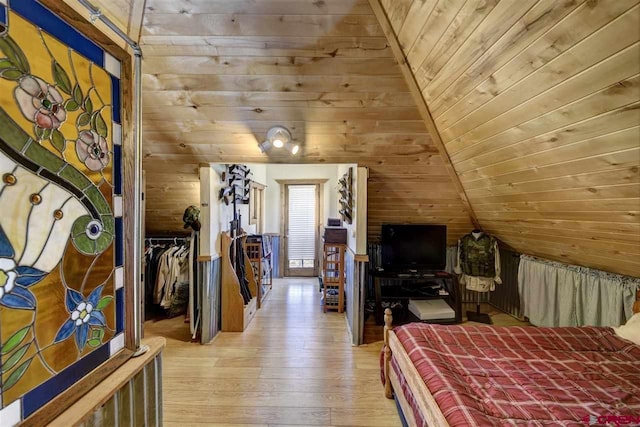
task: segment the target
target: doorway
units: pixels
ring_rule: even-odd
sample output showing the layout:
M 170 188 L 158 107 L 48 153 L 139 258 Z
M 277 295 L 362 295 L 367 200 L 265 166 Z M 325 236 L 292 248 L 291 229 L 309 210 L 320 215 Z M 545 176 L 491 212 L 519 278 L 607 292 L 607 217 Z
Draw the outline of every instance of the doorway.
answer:
M 319 258 L 318 253 L 318 245 L 321 220 L 321 205 L 322 183 L 315 181 L 298 181 L 294 182 L 281 182 L 283 193 L 282 201 L 284 249 L 283 257 L 284 277 L 313 277 L 318 275 Z

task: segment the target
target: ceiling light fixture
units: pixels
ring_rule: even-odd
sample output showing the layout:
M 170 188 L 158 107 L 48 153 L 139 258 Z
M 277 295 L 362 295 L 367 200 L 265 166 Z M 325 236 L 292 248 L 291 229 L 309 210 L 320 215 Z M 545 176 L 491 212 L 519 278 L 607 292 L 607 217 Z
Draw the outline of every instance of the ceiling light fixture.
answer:
M 292 143 L 293 139 L 290 131 L 285 126 L 274 126 L 267 131 L 267 135 L 265 140 L 257 145 L 262 153 L 265 153 L 273 147 L 278 148 L 284 148 L 292 154 L 294 155 L 299 152 L 299 145 Z

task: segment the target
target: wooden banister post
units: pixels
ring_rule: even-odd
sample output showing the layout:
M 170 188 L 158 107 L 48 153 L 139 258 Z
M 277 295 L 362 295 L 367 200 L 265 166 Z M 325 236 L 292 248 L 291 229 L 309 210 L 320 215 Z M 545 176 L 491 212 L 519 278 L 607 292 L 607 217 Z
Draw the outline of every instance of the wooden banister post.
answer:
M 385 389 L 385 396 L 389 399 L 393 399 L 393 391 L 390 380 L 390 375 L 391 351 L 389 343 L 389 333 L 392 328 L 392 312 L 390 308 L 386 308 L 384 314 L 384 330 L 383 334 L 384 338 L 384 367 Z

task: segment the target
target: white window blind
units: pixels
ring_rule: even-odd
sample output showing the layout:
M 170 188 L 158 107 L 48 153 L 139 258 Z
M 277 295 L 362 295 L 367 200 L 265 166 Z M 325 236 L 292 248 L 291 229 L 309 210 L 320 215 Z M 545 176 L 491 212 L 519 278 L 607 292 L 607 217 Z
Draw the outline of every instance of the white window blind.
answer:
M 316 185 L 288 185 L 288 256 L 290 263 L 296 260 L 295 265 L 302 267 L 312 266 L 315 260 L 316 230 L 317 219 L 316 214 L 317 210 L 316 205 Z

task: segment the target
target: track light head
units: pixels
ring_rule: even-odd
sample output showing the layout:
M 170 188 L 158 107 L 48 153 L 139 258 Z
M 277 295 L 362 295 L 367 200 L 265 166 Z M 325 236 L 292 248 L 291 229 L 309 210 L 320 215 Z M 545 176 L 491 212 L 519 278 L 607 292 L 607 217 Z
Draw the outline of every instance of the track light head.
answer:
M 296 155 L 299 151 L 299 145 L 291 143 L 290 143 L 286 145 L 286 149 L 293 155 Z
M 264 153 L 265 153 L 271 148 L 272 144 L 270 141 L 266 140 L 258 144 L 258 146 L 261 152 Z

